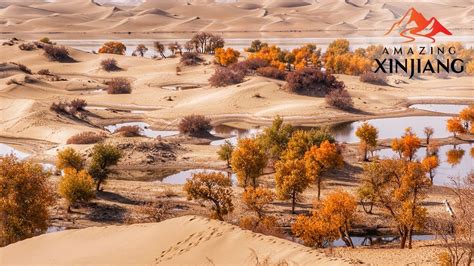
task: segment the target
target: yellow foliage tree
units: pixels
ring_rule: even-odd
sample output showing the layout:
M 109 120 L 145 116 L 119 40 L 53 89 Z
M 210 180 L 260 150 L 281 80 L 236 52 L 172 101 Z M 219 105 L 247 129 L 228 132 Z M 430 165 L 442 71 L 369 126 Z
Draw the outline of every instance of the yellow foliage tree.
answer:
M 425 169 L 428 173 L 431 181 L 433 184 L 434 173 L 435 167 L 436 169 L 439 165 L 439 160 L 437 156 L 429 156 L 425 158 L 424 158 L 422 162 L 423 165 Z
M 360 189 L 371 193 L 370 198 L 374 201 L 375 205 L 383 209 L 389 217 L 391 217 L 396 224 L 400 237 L 400 247 L 405 248 L 408 240 L 408 248 L 412 247 L 411 239 L 414 230 L 423 226 L 426 218 L 426 209 L 421 205 L 422 201 L 426 196 L 426 192 L 431 185 L 431 180 L 427 177 L 425 168 L 421 163 L 408 161 L 401 159 L 384 159 L 364 165 L 364 173 Z
M 295 222 L 292 226 L 292 232 L 299 237 L 309 246 L 323 247 L 328 245 L 338 238 L 340 238 L 345 242 L 347 246 L 354 247 L 352 240 L 349 234 L 349 232 L 351 225 L 355 218 L 357 205 L 356 199 L 348 193 L 342 190 L 336 190 L 328 195 L 322 202 L 315 202 L 312 216 L 308 217 L 302 215 L 298 216 Z
M 63 170 L 67 168 L 72 168 L 77 170 L 78 171 L 82 170 L 84 166 L 84 160 L 80 154 L 74 149 L 70 147 L 58 152 L 57 155 L 56 164 L 56 168 L 59 170 Z
M 104 53 L 113 54 L 124 55 L 126 50 L 126 46 L 122 43 L 120 42 L 111 41 L 104 43 L 102 47 L 97 51 L 100 53 Z
M 471 123 L 471 127 L 474 121 L 474 105 L 470 105 L 462 110 L 459 115 L 459 117 L 464 123 L 464 127 L 466 131 L 469 130 L 469 126 Z
M 398 153 L 409 161 L 413 161 L 416 153 L 417 151 L 421 146 L 421 141 L 412 130 L 411 128 L 406 128 L 405 133 L 400 140 L 395 138 L 392 142 L 392 150 L 396 151 Z
M 450 132 L 454 134 L 452 135 L 456 138 L 457 134 L 462 134 L 466 132 L 466 131 L 462 124 L 462 120 L 458 117 L 453 117 L 447 120 L 446 129 Z
M 54 195 L 50 184 L 48 180 L 50 173 L 43 170 L 42 166 L 38 164 L 34 164 L 28 161 L 21 161 L 12 155 L 0 158 L 0 246 L 4 246 L 46 232 L 48 225 L 49 214 L 48 209 L 54 202 Z
M 306 173 L 310 179 L 316 181 L 318 190 L 317 199 L 320 200 L 322 178 L 324 173 L 329 170 L 343 165 L 343 157 L 340 150 L 336 144 L 333 144 L 326 140 L 319 147 L 313 146 L 310 150 L 306 152 L 304 158 Z
M 76 205 L 78 203 L 84 203 L 90 201 L 94 196 L 94 182 L 91 176 L 84 170 L 79 171 L 73 168 L 66 168 L 63 175 L 60 180 L 58 186 L 58 190 L 59 194 L 67 200 L 68 204 L 68 211 L 70 211 L 72 206 Z
M 267 157 L 259 142 L 255 139 L 248 138 L 244 138 L 239 140 L 237 146 L 232 153 L 231 162 L 231 166 L 234 172 L 236 173 L 238 180 L 240 186 L 245 187 L 251 185 L 256 188 L 258 184 L 257 178 L 263 173 L 263 170 L 267 163 Z
M 203 172 L 194 174 L 192 178 L 187 180 L 183 188 L 183 189 L 187 194 L 189 200 L 196 199 L 196 200 L 209 202 L 212 204 L 211 211 L 211 217 L 222 221 L 224 216 L 233 211 L 234 207 L 232 201 L 232 183 L 231 178 L 221 173 L 213 172 Z
M 240 54 L 239 52 L 231 48 L 223 49 L 225 48 L 216 48 L 215 51 L 215 58 L 218 64 L 222 65 L 223 66 L 227 66 L 231 64 L 236 63 Z
M 360 140 L 360 148 L 363 154 L 363 160 L 366 161 L 368 160 L 368 151 L 376 148 L 377 144 L 378 132 L 377 128 L 373 126 L 366 122 L 362 123 L 357 129 L 355 133 L 356 135 Z
M 305 174 L 305 166 L 303 160 L 295 159 L 286 160 L 278 161 L 275 166 L 276 170 L 275 174 L 276 190 L 277 195 L 280 199 L 285 200 L 291 200 L 292 209 L 292 213 L 295 214 L 295 206 L 299 198 L 299 195 L 307 188 L 313 180 Z

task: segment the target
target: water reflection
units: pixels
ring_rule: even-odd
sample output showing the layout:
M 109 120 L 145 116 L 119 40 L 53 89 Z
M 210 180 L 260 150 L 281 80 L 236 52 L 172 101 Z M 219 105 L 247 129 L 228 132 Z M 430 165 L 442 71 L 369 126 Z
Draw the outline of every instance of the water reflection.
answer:
M 414 104 L 409 106 L 409 108 L 423 110 L 432 111 L 436 112 L 452 114 L 456 114 L 460 113 L 461 110 L 467 107 L 468 107 L 468 105 L 448 104 Z
M 449 137 L 451 134 L 446 129 L 446 122 L 449 117 L 447 116 L 413 116 L 411 117 L 386 118 L 366 120 L 368 123 L 376 127 L 379 132 L 378 139 L 386 139 L 400 137 L 405 131 L 406 127 L 411 127 L 414 133 L 415 133 L 420 137 L 424 136 L 424 127 L 429 126 L 435 130 L 432 138 L 442 138 Z M 357 129 L 364 121 L 357 121 L 355 122 L 339 124 L 331 128 L 331 131 L 335 137 L 339 142 L 356 143 L 360 140 L 356 137 L 355 132 Z
M 366 246 L 383 245 L 393 243 L 399 243 L 400 239 L 399 236 L 391 235 L 386 235 L 382 236 L 378 235 L 370 235 L 368 236 L 355 236 L 351 238 L 353 242 L 354 246 Z M 437 237 L 434 235 L 424 234 L 416 235 L 416 234 L 412 236 L 412 240 L 433 240 Z M 341 239 L 337 239 L 337 240 L 333 242 L 333 246 L 338 247 L 342 247 L 346 246 L 345 242 Z
M 155 138 L 159 136 L 164 137 L 171 136 L 179 134 L 179 131 L 171 131 L 155 130 L 151 129 L 149 124 L 142 122 L 129 122 L 125 123 L 120 123 L 112 125 L 107 126 L 103 127 L 108 131 L 112 133 L 114 133 L 119 129 L 122 127 L 127 126 L 138 126 L 141 130 L 141 135 L 151 138 Z
M 450 185 L 450 177 L 464 177 L 474 171 L 473 156 L 470 151 L 474 148 L 474 144 L 467 144 L 451 145 L 443 145 L 438 148 L 437 155 L 439 159 L 439 166 L 434 171 L 434 178 L 433 183 L 436 185 Z M 383 158 L 399 157 L 392 149 L 387 149 L 376 150 L 374 154 Z M 420 148 L 415 155 L 415 160 L 421 160 L 425 157 L 427 153 L 426 149 Z
M 228 136 L 230 135 L 231 137 L 226 138 L 219 140 L 213 141 L 209 144 L 215 146 L 222 145 L 227 141 L 231 142 L 233 145 L 237 145 L 238 139 L 243 138 L 254 137 L 258 135 L 258 134 L 262 132 L 262 129 L 260 128 L 245 129 L 241 129 L 225 125 L 219 125 L 215 127 L 214 128 L 210 133 L 217 136 Z
M 20 159 L 24 159 L 31 155 L 30 154 L 23 152 L 20 151 L 8 145 L 1 143 L 0 144 L 0 156 L 5 156 L 13 154 L 14 155 L 18 158 Z

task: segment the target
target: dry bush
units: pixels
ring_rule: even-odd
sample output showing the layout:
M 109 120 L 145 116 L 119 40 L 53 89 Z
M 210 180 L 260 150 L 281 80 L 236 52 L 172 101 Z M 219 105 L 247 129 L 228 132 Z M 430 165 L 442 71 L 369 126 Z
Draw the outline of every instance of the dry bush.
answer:
M 123 126 L 116 130 L 116 133 L 120 133 L 122 136 L 127 137 L 133 137 L 140 136 L 141 134 L 141 130 L 139 126 L 134 125 L 132 126 Z
M 64 62 L 70 62 L 75 61 L 69 56 L 69 52 L 67 48 L 63 46 L 47 45 L 46 44 L 43 48 L 44 52 L 44 55 L 53 61 Z
M 157 201 L 159 202 L 147 203 L 142 205 L 138 207 L 138 212 L 141 217 L 138 220 L 141 222 L 160 222 L 167 219 L 171 217 L 171 212 L 173 208 L 173 205 L 167 201 Z
M 102 69 L 109 72 L 110 71 L 117 71 L 121 69 L 122 68 L 118 67 L 117 62 L 116 60 L 112 58 L 110 58 L 102 60 L 100 64 Z
M 232 70 L 232 68 L 230 67 L 217 67 L 214 73 L 209 79 L 211 86 L 216 87 L 220 87 L 235 84 L 241 83 L 243 80 L 245 76 L 245 72 Z
M 50 107 L 50 111 L 51 110 L 57 113 L 62 113 L 66 114 L 75 115 L 80 111 L 84 111 L 87 104 L 85 100 L 81 99 L 75 99 L 71 101 L 70 102 L 66 101 L 53 102 Z
M 334 90 L 330 92 L 325 96 L 325 100 L 328 105 L 335 107 L 339 109 L 346 110 L 353 108 L 353 101 L 350 95 L 346 89 L 337 89 L 339 90 Z
M 259 68 L 261 68 L 269 66 L 269 62 L 266 60 L 259 58 L 251 58 L 241 62 L 244 63 L 246 65 L 248 69 L 252 70 L 256 70 Z
M 250 230 L 257 233 L 279 237 L 283 237 L 284 235 L 280 228 L 278 223 L 275 217 L 271 216 L 267 216 L 260 218 L 253 216 L 243 216 L 239 222 L 239 226 L 244 229 Z
M 101 141 L 105 139 L 106 138 L 106 134 L 102 132 L 101 133 L 91 132 L 93 131 L 89 131 L 85 132 L 82 132 L 71 137 L 67 140 L 67 144 L 93 144 Z
M 106 84 L 109 86 L 107 90 L 108 94 L 129 94 L 132 92 L 131 83 L 125 78 L 114 78 Z
M 42 37 L 39 41 L 42 43 L 48 44 L 52 44 L 51 40 L 47 37 Z
M 202 136 L 208 134 L 209 131 L 212 130 L 211 120 L 202 115 L 188 115 L 181 119 L 181 120 L 178 126 L 180 133 L 184 134 L 188 134 L 194 136 Z
M 23 43 L 18 46 L 20 50 L 27 51 L 35 50 L 36 49 L 36 45 L 33 43 Z
M 372 83 L 370 84 L 386 85 L 388 80 L 387 81 L 387 76 L 385 73 L 381 72 L 375 73 L 371 71 L 367 71 L 360 75 L 359 79 L 361 82 Z
M 27 74 L 32 74 L 31 68 L 30 70 L 27 66 L 26 66 L 22 64 L 13 63 L 16 64 L 18 66 L 19 70 Z
M 198 64 L 203 62 L 204 60 L 198 53 L 194 52 L 186 52 L 182 54 L 180 61 L 183 65 L 198 65 Z
M 259 68 L 256 70 L 257 74 L 258 74 L 265 77 L 281 80 L 285 80 L 286 76 L 286 72 L 274 67 L 268 66 L 267 67 L 263 67 Z
M 52 74 L 49 69 L 42 69 L 37 72 L 39 75 L 52 75 Z
M 317 96 L 323 96 L 333 90 L 343 89 L 345 84 L 341 81 L 338 81 L 335 76 L 332 75 L 313 68 L 304 68 L 288 73 L 286 78 L 287 84 L 287 88 L 290 92 L 303 94 Z

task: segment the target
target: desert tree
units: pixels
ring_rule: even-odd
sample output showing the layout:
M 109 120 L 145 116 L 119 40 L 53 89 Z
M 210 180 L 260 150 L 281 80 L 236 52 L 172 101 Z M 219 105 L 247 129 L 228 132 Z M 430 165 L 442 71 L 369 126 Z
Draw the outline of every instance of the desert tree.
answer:
M 239 185 L 245 188 L 250 185 L 256 188 L 258 185 L 258 177 L 262 175 L 264 169 L 267 163 L 267 157 L 259 142 L 255 139 L 249 138 L 242 138 L 241 140 L 240 138 L 236 147 L 232 153 L 231 165 L 232 169 L 236 174 L 238 179 Z
M 149 50 L 148 49 L 144 44 L 138 44 L 134 52 L 134 54 L 141 55 L 139 56 L 144 57 L 145 53 Z
M 160 54 L 162 58 L 166 58 L 166 56 L 164 54 L 166 50 L 165 46 L 161 43 L 162 42 L 157 41 L 155 42 L 154 43 L 154 47 L 156 52 Z
M 114 41 L 110 41 L 105 43 L 104 43 L 101 48 L 99 48 L 98 52 L 101 53 L 116 54 L 120 55 L 124 55 L 126 51 L 126 47 L 123 43 Z
M 463 125 L 462 122 L 461 118 L 457 117 L 453 117 L 447 120 L 446 128 L 449 132 L 453 133 L 453 135 L 456 139 L 457 135 L 458 134 L 463 134 L 467 131 L 466 130 Z
M 85 203 L 91 200 L 95 196 L 94 191 L 94 182 L 91 176 L 87 172 L 86 170 L 81 170 L 79 171 L 73 168 L 66 168 L 63 175 L 60 180 L 58 186 L 58 191 L 61 196 L 65 198 L 68 204 L 67 207 L 69 213 L 72 207 L 80 203 Z
M 426 197 L 426 193 L 431 185 L 430 179 L 426 175 L 426 171 L 422 164 L 418 162 L 413 162 L 402 159 L 385 159 L 376 161 L 364 165 L 364 171 L 360 189 L 362 189 L 372 194 L 370 196 L 376 206 L 380 207 L 393 221 L 397 226 L 397 230 L 400 237 L 400 246 L 402 249 L 406 247 L 408 241 L 408 248 L 412 248 L 412 235 L 414 230 L 422 228 L 426 220 L 427 209 L 422 205 L 422 200 Z
M 344 163 L 342 155 L 340 149 L 337 145 L 326 140 L 319 146 L 313 146 L 310 150 L 305 153 L 304 159 L 306 174 L 311 180 L 315 180 L 317 185 L 317 199 L 320 200 L 321 190 L 321 186 L 323 178 L 324 173 L 328 171 L 337 167 L 341 167 Z
M 226 161 L 227 165 L 227 167 L 230 167 L 231 165 L 232 154 L 234 150 L 235 147 L 234 146 L 229 140 L 227 140 L 223 143 L 225 144 L 222 144 L 217 152 L 218 155 L 220 160 Z
M 269 158 L 274 161 L 278 160 L 283 152 L 287 147 L 289 141 L 294 130 L 293 125 L 284 122 L 284 121 L 280 116 L 276 116 L 273 121 L 271 127 L 267 127 L 258 137 L 259 142 L 261 143 L 264 150 L 266 150 Z
M 366 161 L 368 160 L 368 152 L 373 150 L 377 146 L 378 132 L 377 128 L 370 124 L 366 122 L 362 123 L 357 129 L 355 134 L 360 140 L 360 149 L 363 155 L 363 160 Z
M 435 169 L 439 166 L 439 160 L 437 156 L 434 155 L 432 156 L 425 157 L 422 161 L 422 164 L 425 169 L 430 177 L 431 183 L 433 183 L 434 174 Z
M 274 200 L 275 196 L 273 192 L 267 188 L 261 187 L 254 188 L 249 185 L 242 195 L 242 202 L 244 203 L 246 210 L 254 212 L 259 219 L 263 219 L 266 214 L 267 210 L 269 204 Z
M 459 114 L 459 118 L 463 121 L 463 125 L 466 131 L 470 130 L 469 129 L 469 124 L 471 124 L 471 128 L 474 121 L 474 105 L 470 105 L 462 110 L 461 111 Z
M 116 165 L 122 157 L 121 151 L 115 146 L 110 144 L 99 143 L 94 145 L 91 156 L 92 158 L 91 163 L 89 167 L 88 172 L 92 177 L 96 183 L 96 191 L 100 191 L 102 182 L 104 183 L 112 171 L 109 167 Z
M 194 49 L 195 51 L 195 44 L 193 42 L 189 41 L 188 41 L 184 44 L 184 48 L 188 53 L 193 51 Z
M 426 139 L 426 144 L 429 145 L 430 143 L 430 139 L 431 137 L 434 133 L 434 129 L 431 127 L 425 127 L 423 132 L 424 132 Z
M 246 49 L 247 52 L 252 53 L 258 52 L 264 47 L 268 47 L 268 44 L 259 40 L 253 40 L 251 43 L 250 47 Z
M 268 214 L 268 205 L 273 201 L 275 196 L 273 192 L 267 188 L 261 187 L 254 188 L 249 186 L 242 195 L 242 202 L 246 210 L 255 214 L 241 217 L 239 224 L 241 228 L 252 230 L 252 231 L 268 235 L 273 235 L 278 236 L 282 234 L 278 227 L 278 223 L 276 218 Z
M 312 216 L 299 215 L 292 227 L 292 231 L 296 236 L 301 238 L 307 246 L 324 247 L 331 244 L 336 238 L 341 238 L 347 246 L 354 247 L 349 231 L 356 216 L 357 203 L 355 198 L 348 193 L 342 190 L 337 190 L 330 193 L 324 200 L 315 202 L 313 208 Z
M 313 181 L 305 172 L 305 166 L 303 160 L 299 159 L 288 159 L 286 160 L 278 161 L 275 166 L 275 176 L 276 192 L 279 199 L 284 200 L 291 200 L 291 211 L 294 215 L 295 211 L 295 207 L 296 203 L 300 200 L 302 194 L 310 185 Z
M 51 185 L 48 180 L 50 173 L 44 170 L 41 165 L 32 163 L 28 161 L 21 161 L 12 155 L 0 157 L 0 196 L 0 246 L 4 246 L 46 232 L 48 225 L 49 214 L 48 209 L 53 205 L 55 200 Z
M 404 158 L 409 161 L 414 161 L 417 150 L 421 147 L 421 141 L 412 130 L 410 127 L 405 129 L 405 132 L 401 139 L 395 138 L 392 142 L 391 146 L 392 150 L 398 153 L 400 157 L 400 158 Z
M 177 49 L 176 43 L 169 43 L 168 46 L 168 50 L 170 50 L 171 54 L 174 55 L 176 54 L 174 53 L 178 50 Z
M 223 49 L 225 48 L 217 48 L 215 51 L 215 59 L 218 64 L 222 66 L 227 66 L 237 62 L 240 55 L 238 51 L 231 48 Z
M 187 180 L 183 188 L 183 189 L 187 194 L 189 200 L 196 200 L 209 202 L 213 205 L 211 208 L 212 212 L 211 216 L 216 219 L 224 220 L 224 216 L 232 212 L 234 208 L 232 201 L 232 182 L 229 176 L 222 174 L 224 173 L 210 172 L 195 173 L 191 178 Z
M 68 147 L 58 152 L 56 157 L 56 168 L 59 170 L 63 170 L 67 168 L 71 168 L 75 169 L 79 171 L 83 169 L 85 164 L 85 160 L 82 158 L 81 154 L 71 147 Z
M 281 158 L 284 159 L 303 159 L 306 152 L 310 150 L 314 146 L 320 147 L 318 146 L 325 141 L 329 141 L 331 143 L 335 143 L 335 139 L 329 132 L 327 129 L 320 129 L 318 130 L 313 129 L 309 130 L 297 130 L 292 133 L 291 137 L 288 142 L 286 150 L 283 151 Z

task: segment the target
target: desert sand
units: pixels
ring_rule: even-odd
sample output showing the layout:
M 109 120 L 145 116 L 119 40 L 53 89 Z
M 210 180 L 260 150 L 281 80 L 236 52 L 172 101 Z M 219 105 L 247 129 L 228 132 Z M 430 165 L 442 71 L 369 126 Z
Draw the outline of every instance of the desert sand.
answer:
M 274 237 L 257 234 L 223 222 L 195 216 L 184 216 L 159 223 L 139 224 L 124 226 L 90 227 L 91 228 L 53 233 L 44 235 L 16 243 L 0 250 L 0 264 L 5 265 L 19 264 L 64 265 L 94 264 L 107 265 L 127 264 L 132 265 L 150 265 L 154 264 L 173 265 L 193 264 L 198 265 L 255 265 L 264 261 L 275 264 L 284 261 L 292 265 L 348 265 L 355 261 L 327 256 L 322 251 L 314 250 L 286 240 Z
M 101 5 L 89 0 L 59 0 L 46 3 L 39 1 L 1 1 L 6 8 L 0 10 L 0 33 L 7 38 L 16 35 L 21 37 L 30 36 L 51 35 L 77 39 L 88 38 L 102 38 L 106 35 L 124 38 L 155 38 L 159 36 L 166 38 L 189 37 L 193 32 L 204 31 L 220 33 L 227 37 L 300 37 L 371 36 L 381 37 L 389 28 L 395 19 L 403 15 L 410 6 L 420 10 L 428 17 L 438 17 L 444 26 L 455 29 L 458 36 L 472 36 L 473 13 L 472 2 L 468 0 L 433 1 L 427 2 L 372 0 L 324 0 L 320 1 L 308 0 L 273 0 L 257 1 L 243 0 L 227 3 L 219 3 L 209 0 L 164 0 L 148 0 L 135 6 L 116 6 L 119 1 Z

